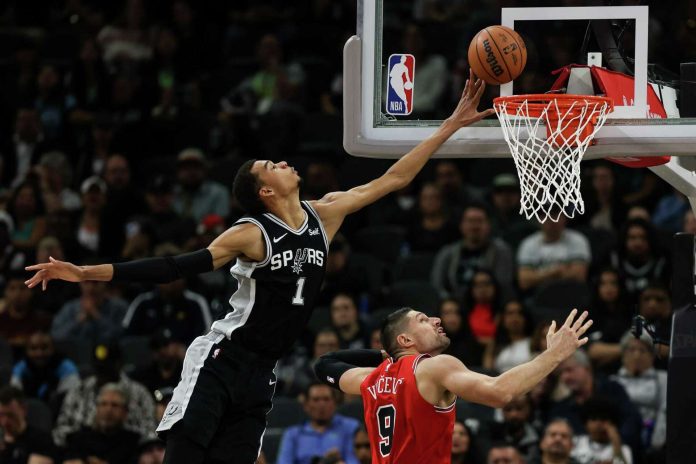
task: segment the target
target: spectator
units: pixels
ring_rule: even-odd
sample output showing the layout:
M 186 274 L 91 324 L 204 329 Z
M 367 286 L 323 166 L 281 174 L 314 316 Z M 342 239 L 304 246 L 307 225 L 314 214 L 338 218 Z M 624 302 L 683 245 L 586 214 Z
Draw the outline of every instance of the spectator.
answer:
M 669 356 L 669 342 L 671 338 L 672 326 L 672 315 L 671 296 L 669 290 L 661 282 L 650 282 L 639 295 L 638 306 L 639 315 L 643 316 L 649 324 L 653 325 L 656 331 L 657 339 L 653 340 L 655 344 L 657 356 L 655 360 L 656 367 L 660 369 L 666 370 Z
M 52 336 L 59 341 L 78 338 L 93 344 L 109 342 L 116 339 L 122 332 L 122 322 L 127 309 L 127 304 L 123 299 L 107 296 L 107 283 L 98 281 L 84 281 L 79 284 L 81 296 L 65 303 L 54 319 L 51 331 Z
M 616 270 L 609 268 L 601 271 L 597 279 L 591 312 L 593 319 L 592 331 L 589 335 L 588 354 L 595 365 L 597 370 L 607 374 L 615 372 L 620 367 L 621 351 L 619 343 L 631 323 L 631 312 L 626 300 L 626 292 L 621 282 L 619 274 Z
M 18 108 L 15 118 L 14 131 L 8 142 L 2 148 L 2 185 L 11 188 L 16 188 L 25 180 L 31 169 L 38 161 L 40 155 L 46 151 L 50 145 L 46 143 L 38 111 L 32 108 Z
M 483 346 L 476 342 L 476 338 L 472 334 L 470 330 L 469 325 L 465 323 L 459 303 L 456 299 L 447 298 L 442 300 L 439 305 L 438 313 L 441 320 L 442 327 L 450 339 L 450 343 L 444 353 L 456 357 L 466 365 L 471 367 L 482 365 Z
M 50 64 L 44 64 L 39 71 L 37 78 L 37 96 L 35 100 L 34 105 L 38 111 L 45 135 L 47 141 L 54 142 L 60 141 L 65 135 L 67 113 L 73 109 L 75 105 L 75 99 L 70 95 L 66 95 L 62 85 L 61 75 L 56 67 Z
M 487 464 L 525 464 L 518 450 L 511 445 L 505 444 L 494 444 L 489 450 L 488 455 Z
M 413 107 L 421 119 L 439 119 L 442 115 L 441 109 L 443 97 L 448 81 L 447 61 L 444 57 L 429 50 L 421 28 L 415 24 L 409 24 L 405 28 L 402 38 L 403 50 L 414 55 L 415 59 L 419 64 L 415 71 L 414 82 L 428 82 L 429 84 L 413 95 Z
M 24 271 L 17 271 L 8 275 L 4 291 L 2 308 L 0 312 L 0 337 L 4 338 L 12 347 L 16 355 L 22 353 L 29 337 L 36 329 L 49 329 L 51 322 L 50 315 L 35 309 L 32 300 L 32 290 L 25 286 L 24 282 L 29 278 L 29 274 Z
M 559 365 L 560 380 L 571 392 L 570 396 L 554 403 L 549 412 L 550 417 L 561 417 L 568 420 L 576 434 L 586 433 L 585 424 L 582 419 L 582 407 L 591 397 L 610 399 L 616 406 L 620 414 L 619 430 L 623 441 L 630 446 L 634 452 L 641 449 L 640 438 L 642 427 L 640 415 L 638 411 L 631 401 L 623 387 L 615 381 L 595 376 L 586 353 L 578 349 L 574 354 Z
M 275 371 L 277 378 L 276 394 L 291 397 L 296 397 L 306 390 L 308 386 L 315 381 L 314 366 L 319 357 L 327 353 L 340 350 L 340 345 L 339 336 L 333 328 L 327 327 L 319 331 L 314 338 L 313 347 L 312 358 L 308 360 L 304 350 L 294 350 L 289 356 L 285 356 L 278 364 Z
M 568 279 L 585 282 L 591 258 L 589 243 L 585 237 L 578 232 L 566 229 L 567 219 L 562 213 L 557 222 L 549 219 L 541 224 L 541 230 L 532 234 L 523 240 L 518 251 L 518 278 L 520 289 L 529 292 L 548 282 L 561 279 Z
M 489 344 L 484 355 L 484 367 L 502 373 L 520 364 L 530 361 L 532 357 L 530 336 L 533 328 L 531 318 L 520 302 L 513 300 L 505 305 L 499 323 L 494 342 Z
M 4 464 L 54 464 L 57 452 L 49 433 L 37 429 L 27 423 L 27 409 L 22 392 L 15 387 L 5 386 L 0 389 L 0 428 L 3 432 L 0 436 L 0 461 Z
M 107 186 L 105 182 L 98 176 L 90 176 L 82 182 L 80 190 L 82 195 L 82 208 L 75 226 L 76 242 L 80 251 L 79 254 L 83 256 L 97 256 L 100 245 L 100 238 L 102 230 L 102 220 L 104 209 L 106 204 Z
M 582 413 L 587 433 L 577 437 L 572 453 L 573 457 L 582 464 L 591 464 L 599 462 L 618 462 L 628 464 L 633 464 L 633 456 L 630 448 L 623 443 L 618 427 L 620 420 L 618 412 L 610 399 L 590 398 L 583 404 Z
M 322 289 L 316 304 L 328 305 L 338 292 L 348 292 L 354 295 L 369 294 L 373 299 L 382 290 L 368 277 L 375 271 L 358 262 L 353 254 L 349 244 L 345 237 L 339 233 L 329 245 L 329 251 L 327 259 L 326 273 L 322 285 Z
M 41 330 L 37 330 L 29 336 L 25 350 L 25 357 L 14 366 L 10 383 L 14 386 L 22 390 L 25 396 L 39 399 L 50 405 L 57 412 L 65 394 L 79 383 L 79 371 L 72 361 L 56 353 L 52 338 L 48 332 Z
M 66 301 L 79 296 L 79 288 L 72 283 L 58 280 L 54 280 L 46 289 L 39 292 L 34 292 L 32 298 L 33 305 L 37 308 L 50 314 L 55 315 Z M 50 258 L 62 261 L 66 259 L 62 244 L 56 237 L 50 236 L 46 236 L 39 242 L 36 252 L 36 262 L 48 262 Z
M 97 396 L 96 409 L 92 425 L 83 427 L 78 431 L 67 435 L 64 456 L 64 464 L 81 464 L 85 462 L 106 462 L 112 464 L 129 464 L 135 462 L 140 435 L 125 428 L 126 420 L 128 416 L 128 397 L 124 388 L 117 383 L 108 383 L 101 387 Z
M 652 219 L 652 223 L 658 228 L 671 234 L 678 233 L 681 229 L 683 214 L 690 209 L 690 205 L 685 195 L 675 188 L 673 188 L 671 193 L 662 197 L 655 208 Z
M 357 307 L 353 297 L 344 293 L 338 293 L 333 299 L 330 306 L 331 316 L 331 324 L 336 331 L 339 337 L 341 349 L 351 349 L 366 348 L 368 345 L 368 329 L 362 320 L 360 320 Z
M 615 184 L 615 176 L 611 164 L 605 161 L 599 161 L 594 163 L 591 169 L 591 182 L 590 192 L 582 196 L 586 199 L 586 210 L 584 215 L 580 219 L 581 222 L 587 222 L 593 229 L 605 229 L 613 232 L 617 232 L 626 215 L 627 207 L 622 201 L 620 193 Z
M 146 25 L 146 11 L 142 0 L 128 0 L 121 16 L 112 24 L 106 26 L 100 30 L 97 39 L 103 51 L 102 58 L 112 68 L 122 67 L 134 63 L 148 61 L 152 58 L 152 39 L 151 34 Z
M 111 154 L 106 159 L 104 167 L 104 180 L 107 185 L 107 197 L 102 216 L 99 250 L 99 256 L 105 258 L 119 258 L 126 239 L 126 225 L 129 219 L 146 211 L 146 207 L 142 193 L 131 183 L 131 170 L 129 161 L 122 154 Z
M 611 378 L 623 386 L 632 402 L 638 407 L 643 421 L 643 429 L 642 438 L 644 447 L 659 449 L 665 444 L 666 438 L 667 382 L 667 372 L 663 370 L 656 370 L 654 366 L 655 357 L 652 339 L 645 333 L 639 338 L 635 338 L 631 333 L 626 333 L 621 341 L 622 357 L 622 366 L 616 375 Z
M 206 332 L 212 324 L 212 319 L 208 303 L 203 296 L 186 289 L 186 282 L 183 278 L 166 284 L 158 284 L 153 291 L 142 293 L 134 298 L 127 311 L 122 321 L 125 335 L 148 335 L 159 329 L 168 329 L 173 339 L 180 343 L 187 345 L 196 337 Z
M 355 432 L 353 440 L 353 447 L 356 458 L 357 464 L 372 464 L 371 445 L 367 431 L 364 426 L 360 426 Z
M 491 201 L 493 208 L 492 218 L 491 218 L 493 234 L 499 236 L 510 230 L 513 226 L 525 224 L 529 224 L 530 228 L 534 226 L 525 219 L 519 212 L 521 198 L 519 182 L 515 174 L 507 173 L 501 173 L 494 177 L 492 183 Z
M 46 234 L 46 225 L 45 210 L 41 192 L 37 184 L 33 181 L 24 181 L 18 185 L 12 194 L 8 202 L 7 210 L 14 222 L 14 230 L 12 234 L 13 245 L 19 249 L 30 250 L 36 247 L 38 243 Z
M 25 266 L 28 264 L 27 257 L 27 251 L 21 250 L 14 246 L 11 237 L 14 231 L 14 222 L 11 216 L 5 211 L 0 210 L 0 288 L 4 289 L 7 281 L 7 277 L 11 274 L 19 271 L 23 271 Z
M 161 328 L 153 333 L 150 339 L 150 345 L 153 356 L 153 360 L 149 366 L 143 367 L 132 374 L 132 379 L 146 387 L 150 392 L 161 391 L 167 388 L 175 388 L 179 382 L 186 348 L 186 344 L 173 338 L 172 332 L 166 328 Z
M 217 182 L 207 179 L 207 164 L 202 151 L 196 148 L 187 148 L 179 153 L 177 160 L 177 184 L 174 191 L 174 209 L 181 217 L 193 219 L 198 224 L 206 215 L 216 214 L 224 218 L 229 214 L 229 193 L 226 187 Z
M 571 455 L 573 448 L 573 430 L 569 423 L 564 419 L 557 418 L 550 421 L 544 430 L 543 436 L 539 446 L 541 454 L 540 458 L 536 461 L 532 461 L 528 464 L 580 464 Z
M 465 311 L 467 318 L 468 325 L 479 343 L 485 345 L 492 341 L 496 334 L 496 322 L 499 318 L 501 311 L 501 301 L 502 297 L 494 275 L 489 271 L 485 269 L 479 269 L 474 274 L 465 296 Z
M 443 297 L 451 296 L 457 298 L 462 298 L 477 269 L 486 268 L 491 270 L 501 288 L 504 297 L 508 297 L 512 292 L 514 273 L 514 264 L 511 250 L 505 243 L 498 239 L 490 239 L 490 217 L 485 205 L 479 204 L 470 204 L 463 212 L 459 226 L 461 237 L 460 241 L 444 246 L 437 254 L 431 274 L 431 280 L 434 286 L 440 292 Z
M 435 167 L 435 183 L 441 190 L 448 207 L 452 212 L 455 218 L 465 205 L 467 205 L 472 201 L 476 202 L 482 200 L 481 195 L 469 186 L 465 184 L 460 170 L 456 163 L 450 160 L 438 161 Z
M 612 266 L 619 271 L 628 292 L 629 302 L 635 302 L 637 296 L 651 281 L 655 280 L 665 282 L 669 275 L 669 271 L 666 258 L 662 255 L 658 247 L 655 228 L 646 220 L 640 219 L 632 219 L 627 221 L 621 231 L 618 246 L 618 251 L 612 254 Z
M 165 443 L 163 442 L 155 436 L 141 439 L 138 449 L 138 457 L 137 464 L 163 464 L 165 448 Z
M 43 194 L 43 199 L 47 213 L 73 212 L 79 209 L 81 205 L 80 197 L 76 192 L 71 189 L 73 174 L 71 165 L 67 157 L 64 153 L 58 151 L 46 152 L 41 157 L 38 166 L 35 168 L 39 173 Z
M 481 461 L 476 448 L 473 435 L 471 430 L 465 423 L 460 420 L 456 419 L 453 426 L 452 449 L 451 464 L 479 464 Z
M 128 400 L 126 409 L 129 413 L 125 421 L 125 428 L 144 437 L 155 429 L 155 407 L 152 395 L 145 387 L 129 378 L 122 370 L 122 362 L 118 345 L 98 345 L 93 352 L 93 362 L 94 374 L 85 378 L 74 388 L 68 391 L 63 403 L 53 431 L 53 437 L 57 445 L 64 445 L 66 438 L 69 434 L 80 430 L 83 426 L 94 423 L 97 401 L 97 394 L 104 385 L 111 383 L 115 383 L 125 391 L 125 395 Z
M 148 207 L 148 212 L 144 219 L 148 223 L 153 227 L 155 242 L 159 244 L 168 243 L 181 247 L 185 244 L 187 240 L 195 234 L 196 224 L 192 219 L 181 218 L 173 209 L 174 195 L 173 196 L 174 187 L 173 183 L 164 175 L 158 175 L 151 179 L 148 185 L 146 196 L 146 200 Z
M 420 191 L 417 210 L 409 222 L 407 230 L 407 241 L 412 252 L 436 252 L 443 243 L 451 243 L 457 239 L 457 228 L 444 204 L 440 189 L 434 183 L 427 183 L 422 186 Z
M 531 423 L 532 419 L 532 411 L 533 405 L 528 394 L 514 399 L 505 405 L 502 409 L 503 422 L 495 423 L 491 432 L 493 440 L 507 443 L 513 446 L 518 450 L 525 460 L 525 462 L 529 462 L 538 455 L 539 435 Z
M 334 390 L 326 384 L 314 383 L 308 387 L 304 401 L 304 409 L 309 418 L 305 423 L 289 427 L 283 435 L 278 455 L 277 464 L 310 464 L 316 457 L 336 457 L 342 459 L 347 464 L 356 464 L 357 460 L 353 451 L 353 438 L 359 426 L 358 421 L 335 413 L 336 407 L 336 398 Z
M 75 101 L 76 109 L 71 118 L 74 122 L 85 122 L 91 117 L 91 112 L 95 112 L 104 106 L 106 97 L 108 75 L 100 55 L 100 49 L 94 37 L 87 37 L 81 43 L 79 55 L 74 61 L 72 70 L 67 77 L 71 94 Z
M 381 341 L 380 329 L 379 327 L 375 327 L 372 331 L 370 337 L 370 349 L 378 350 L 382 350 L 383 348 Z M 378 322 L 380 321 L 376 321 L 374 322 Z M 459 311 L 458 308 L 457 311 Z

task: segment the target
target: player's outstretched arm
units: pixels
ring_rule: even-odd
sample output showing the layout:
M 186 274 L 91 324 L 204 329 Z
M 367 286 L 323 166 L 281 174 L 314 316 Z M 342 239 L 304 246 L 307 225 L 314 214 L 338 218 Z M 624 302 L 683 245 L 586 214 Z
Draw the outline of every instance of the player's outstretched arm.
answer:
M 314 369 L 316 377 L 322 382 L 334 388 L 339 389 L 345 393 L 359 395 L 362 382 L 387 356 L 384 351 L 365 349 L 354 349 L 352 350 L 343 350 L 335 352 L 331 352 L 321 356 L 315 365 Z
M 513 399 L 529 391 L 554 370 L 557 366 L 577 349 L 586 343 L 588 339 L 582 337 L 592 324 L 591 320 L 585 321 L 589 313 L 585 311 L 576 320 L 577 310 L 573 309 L 562 326 L 557 329 L 554 320 L 547 334 L 547 349 L 533 360 L 518 366 L 496 377 L 492 377 L 470 371 L 457 359 L 450 356 L 442 355 L 426 360 L 419 369 L 424 369 L 423 374 L 446 390 L 466 400 L 500 408 Z
M 346 192 L 332 192 L 312 204 L 320 215 L 326 229 L 330 236 L 337 230 L 344 217 L 374 202 L 388 194 L 404 187 L 410 183 L 438 148 L 459 129 L 495 113 L 493 109 L 488 109 L 480 113 L 477 108 L 485 88 L 485 83 L 481 80 L 476 78 L 470 70 L 470 77 L 466 84 L 459 102 L 451 116 L 445 120 L 435 133 L 423 141 L 392 165 L 385 174 L 367 184 L 356 187 Z
M 43 290 L 47 289 L 48 281 L 57 279 L 72 282 L 89 281 L 109 281 L 114 280 L 150 283 L 164 283 L 214 270 L 240 255 L 256 261 L 262 261 L 266 252 L 260 229 L 254 225 L 245 223 L 232 227 L 219 236 L 205 249 L 170 257 L 149 258 L 123 263 L 79 266 L 72 263 L 49 258 L 49 262 L 26 266 L 26 270 L 36 273 L 24 283 L 30 288 L 41 284 Z

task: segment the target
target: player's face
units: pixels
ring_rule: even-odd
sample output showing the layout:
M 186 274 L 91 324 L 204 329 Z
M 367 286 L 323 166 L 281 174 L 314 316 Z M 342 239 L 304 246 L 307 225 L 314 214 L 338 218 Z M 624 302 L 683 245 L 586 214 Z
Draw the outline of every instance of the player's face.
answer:
M 441 319 L 434 317 L 429 317 L 421 312 L 412 311 L 409 317 L 410 319 L 408 327 L 407 337 L 412 344 L 413 348 L 420 353 L 438 354 L 445 350 L 449 345 L 450 341 L 441 325 Z
M 546 454 L 560 458 L 566 458 L 569 456 L 573 446 L 572 441 L 572 431 L 568 425 L 562 422 L 554 422 L 548 426 L 540 444 L 540 449 Z
M 287 195 L 297 190 L 301 179 L 296 170 L 285 161 L 275 163 L 269 160 L 259 160 L 254 163 L 251 172 L 256 175 L 262 187 L 261 192 L 262 196 L 267 195 L 271 193 L 282 196 Z

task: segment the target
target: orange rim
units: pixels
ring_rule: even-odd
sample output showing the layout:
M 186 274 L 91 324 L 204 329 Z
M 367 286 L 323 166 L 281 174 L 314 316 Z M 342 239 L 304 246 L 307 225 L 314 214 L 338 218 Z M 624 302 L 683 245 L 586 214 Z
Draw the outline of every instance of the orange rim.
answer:
M 570 109 L 575 103 L 590 102 L 598 104 L 607 104 L 609 107 L 609 112 L 613 111 L 614 105 L 612 100 L 607 97 L 588 95 L 560 94 L 526 94 L 524 95 L 514 95 L 498 97 L 493 100 L 494 106 L 498 107 L 504 103 L 508 109 L 515 111 L 519 108 L 526 102 L 528 110 L 528 116 L 535 117 L 539 117 L 551 102 L 555 101 L 559 109 Z M 576 109 L 579 113 L 580 108 Z

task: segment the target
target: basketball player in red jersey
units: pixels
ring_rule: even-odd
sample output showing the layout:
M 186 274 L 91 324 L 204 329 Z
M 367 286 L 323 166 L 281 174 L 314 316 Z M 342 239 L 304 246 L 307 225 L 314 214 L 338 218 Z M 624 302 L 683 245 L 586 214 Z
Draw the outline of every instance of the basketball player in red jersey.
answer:
M 402 308 L 388 316 L 382 325 L 381 336 L 386 353 L 373 350 L 347 350 L 327 354 L 320 358 L 315 368 L 317 376 L 320 380 L 349 394 L 362 394 L 365 413 L 365 420 L 372 447 L 373 463 L 441 464 L 450 462 L 452 432 L 455 416 L 456 397 L 493 407 L 501 407 L 514 398 L 529 391 L 578 348 L 587 342 L 587 338 L 581 338 L 592 324 L 586 311 L 576 318 L 578 312 L 574 309 L 560 328 L 553 322 L 547 334 L 547 349 L 533 360 L 512 369 L 497 377 L 492 377 L 470 371 L 458 358 L 441 354 L 451 342 L 440 325 L 440 319 L 428 316 L 410 308 Z

